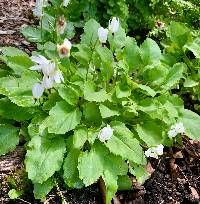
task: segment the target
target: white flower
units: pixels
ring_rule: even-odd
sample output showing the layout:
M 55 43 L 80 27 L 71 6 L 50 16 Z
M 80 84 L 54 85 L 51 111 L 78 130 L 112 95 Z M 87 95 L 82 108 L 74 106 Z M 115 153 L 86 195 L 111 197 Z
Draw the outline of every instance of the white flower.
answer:
M 63 44 L 61 45 L 57 45 L 57 47 L 58 53 L 61 58 L 65 57 L 69 57 L 70 55 L 70 51 L 72 46 L 71 42 L 67 39 L 65 39 Z
M 63 0 L 63 6 L 67 7 L 68 3 L 69 5 L 70 0 Z
M 182 122 L 178 122 L 180 123 L 176 123 L 175 126 L 174 126 L 177 132 L 182 134 L 186 131 L 185 130 L 184 126 Z
M 53 86 L 53 82 L 54 82 L 52 78 L 47 76 L 44 76 L 43 79 L 42 83 L 43 87 L 47 89 L 51 89 Z
M 44 90 L 44 86 L 41 84 L 39 83 L 37 83 L 33 86 L 32 91 L 33 97 L 37 99 L 41 97 L 43 94 Z
M 168 132 L 168 136 L 171 138 L 176 137 L 176 135 L 180 133 L 181 134 L 182 134 L 186 131 L 185 130 L 184 126 L 182 122 L 178 122 L 180 123 L 176 123 L 176 124 L 171 126 L 170 130 Z
M 118 31 L 119 27 L 119 19 L 118 19 L 115 17 L 114 17 L 110 20 L 109 21 L 109 29 L 112 33 L 116 33 Z
M 60 16 L 57 21 L 56 24 L 56 31 L 57 33 L 62 35 L 64 32 L 67 24 L 64 16 L 65 15 L 61 16 Z
M 105 28 L 101 27 L 98 29 L 98 33 L 99 41 L 102 43 L 106 43 L 108 34 L 108 29 L 103 29 Z
M 48 60 L 43 56 L 39 55 L 40 56 L 33 56 L 32 55 L 31 60 L 36 63 L 38 64 L 31 67 L 29 68 L 32 70 L 42 71 L 44 75 L 48 76 L 56 69 L 56 65 L 55 62 L 52 62 Z
M 171 129 L 168 131 L 168 135 L 170 138 L 175 137 L 176 137 L 177 133 L 175 129 Z
M 110 139 L 113 134 L 113 129 L 109 126 L 111 125 L 107 125 L 107 126 L 100 130 L 99 135 L 98 133 L 98 137 L 101 142 L 105 142 L 105 141 Z
M 152 147 L 145 151 L 145 153 L 146 157 L 150 157 L 158 159 L 158 156 L 163 155 L 163 152 L 164 146 L 161 144 L 157 145 L 156 147 Z
M 156 153 L 159 155 L 163 155 L 163 151 L 164 147 L 162 144 L 158 144 L 160 145 L 157 145 L 156 149 Z
M 56 70 L 51 76 L 53 80 L 57 83 L 59 83 L 64 82 L 64 78 L 60 70 Z
M 43 8 L 46 6 L 47 0 L 36 0 L 36 4 L 34 9 L 33 10 L 34 15 L 38 17 L 42 17 L 43 15 Z

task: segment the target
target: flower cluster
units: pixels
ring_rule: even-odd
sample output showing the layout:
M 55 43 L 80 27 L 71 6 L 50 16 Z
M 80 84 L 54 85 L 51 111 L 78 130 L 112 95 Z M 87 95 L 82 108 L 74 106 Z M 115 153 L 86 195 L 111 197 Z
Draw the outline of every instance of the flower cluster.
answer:
M 145 152 L 146 157 L 150 157 L 158 159 L 158 156 L 162 155 L 163 153 L 164 146 L 161 144 L 160 144 L 155 147 L 150 148 L 146 151 Z
M 111 125 L 107 125 L 107 126 L 100 130 L 100 131 L 98 135 L 99 140 L 102 142 L 104 142 L 110 139 L 113 134 L 113 129 L 109 126 Z
M 168 136 L 171 138 L 176 137 L 176 135 L 180 133 L 181 134 L 182 134 L 186 131 L 185 130 L 184 126 L 182 122 L 178 122 L 180 123 L 176 123 L 176 124 L 171 126 L 170 130 L 168 132 Z
M 50 89 L 54 86 L 53 85 L 54 82 L 59 83 L 64 82 L 64 79 L 62 74 L 60 70 L 58 69 L 57 68 L 56 63 L 46 59 L 44 56 L 38 55 L 40 56 L 32 56 L 31 59 L 34 62 L 38 64 L 31 67 L 30 68 L 31 70 L 35 70 L 40 71 L 44 74 L 43 79 L 41 83 L 36 83 L 33 88 L 32 91 L 32 93 L 35 98 L 39 98 L 42 96 L 45 89 Z
M 109 19 L 109 24 L 108 29 L 106 28 L 101 27 L 98 29 L 98 33 L 99 41 L 102 43 L 106 43 L 108 35 L 109 30 L 112 33 L 116 33 L 118 31 L 119 27 L 119 19 L 118 19 L 115 17 L 113 17 L 110 21 Z

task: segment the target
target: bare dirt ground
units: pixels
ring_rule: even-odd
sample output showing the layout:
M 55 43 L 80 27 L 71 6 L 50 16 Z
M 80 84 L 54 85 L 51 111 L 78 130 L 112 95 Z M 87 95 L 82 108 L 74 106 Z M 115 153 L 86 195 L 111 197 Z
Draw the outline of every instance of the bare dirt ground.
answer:
M 160 160 L 150 160 L 154 172 L 149 180 L 143 186 L 133 183 L 134 191 L 118 192 L 112 204 L 188 204 L 193 203 L 200 204 L 200 143 L 198 142 L 190 141 L 186 139 L 184 142 L 185 146 L 183 149 L 175 148 L 172 150 L 166 149 L 165 154 Z M 15 151 L 4 156 L 0 157 L 0 204 L 36 204 L 42 203 L 38 200 L 34 200 L 32 189 L 33 187 L 24 171 L 24 166 L 23 161 L 25 152 L 23 148 L 19 146 Z M 29 53 L 35 46 L 26 41 L 20 33 L 21 26 L 32 25 L 36 22 L 32 14 L 32 9 L 34 5 L 34 0 L 0 0 L 0 46 L 14 46 L 24 50 Z M 82 190 L 67 190 L 61 185 L 61 190 L 68 204 L 102 204 L 101 194 L 97 184 Z M 20 199 L 14 200 L 10 200 L 7 194 L 9 190 L 16 185 L 25 189 L 25 193 Z M 61 204 L 61 200 L 56 188 L 54 188 L 47 198 L 46 204 Z
M 35 20 L 34 19 L 32 13 L 32 9 L 34 5 L 34 0 L 0 0 L 0 46 L 14 46 L 22 49 L 28 52 L 31 50 L 33 46 L 23 38 L 24 37 L 20 34 L 20 30 L 22 26 L 31 25 L 33 25 Z

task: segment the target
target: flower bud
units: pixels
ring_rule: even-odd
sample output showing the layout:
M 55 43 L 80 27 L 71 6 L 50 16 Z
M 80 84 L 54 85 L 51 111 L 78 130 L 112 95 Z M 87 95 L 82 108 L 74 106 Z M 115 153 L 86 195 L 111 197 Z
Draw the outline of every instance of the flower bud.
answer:
M 70 1 L 71 0 L 63 0 L 63 6 L 66 7 L 67 7 Z
M 109 21 L 109 29 L 112 33 L 116 33 L 118 31 L 119 27 L 119 19 L 118 19 L 115 17 L 114 17 L 110 20 Z
M 111 125 L 108 125 L 105 127 L 99 132 L 98 137 L 101 142 L 105 142 L 105 141 L 110 139 L 113 134 L 113 129 L 109 126 Z
M 70 55 L 70 51 L 72 46 L 71 42 L 67 39 L 65 39 L 63 44 L 61 45 L 57 45 L 58 55 L 59 53 L 60 58 L 67 57 L 71 56 Z
M 63 15 L 59 17 L 56 23 L 56 30 L 57 34 L 58 34 L 62 35 L 64 32 L 67 24 L 65 19 L 64 15 Z
M 99 41 L 102 43 L 106 43 L 108 34 L 108 29 L 103 29 L 105 28 L 101 27 L 98 29 L 98 33 Z
M 44 86 L 42 84 L 38 83 L 37 83 L 33 86 L 32 91 L 32 93 L 34 98 L 39 99 L 43 94 L 44 90 Z

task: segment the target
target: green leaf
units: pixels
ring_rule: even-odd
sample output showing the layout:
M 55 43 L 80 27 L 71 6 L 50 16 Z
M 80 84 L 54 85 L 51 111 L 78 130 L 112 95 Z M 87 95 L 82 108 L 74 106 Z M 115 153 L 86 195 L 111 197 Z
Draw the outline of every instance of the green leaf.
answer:
M 190 87 L 194 87 L 198 85 L 199 83 L 199 82 L 191 78 L 193 77 L 190 76 L 188 77 L 187 77 L 184 83 L 184 87 L 189 88 Z
M 136 178 L 138 183 L 142 185 L 143 185 L 146 180 L 149 179 L 150 175 L 143 166 L 134 165 L 134 169 L 132 171 L 131 169 L 131 174 L 133 174 Z
M 59 95 L 67 102 L 71 105 L 76 105 L 77 101 L 78 103 L 79 97 L 78 91 L 76 91 L 73 87 L 69 85 L 70 86 L 62 87 L 58 88 Z
M 73 141 L 74 148 L 81 149 L 87 140 L 88 136 L 88 131 L 86 127 L 79 127 L 79 128 L 74 130 Z
M 141 54 L 141 57 L 144 63 L 144 64 L 148 65 L 146 64 L 152 64 L 156 62 L 159 62 L 161 58 L 162 54 L 161 56 L 161 51 L 157 43 L 151 39 L 149 38 L 147 38 L 141 46 L 140 50 Z
M 31 121 L 31 122 L 28 127 L 28 133 L 31 138 L 35 136 L 38 136 L 40 133 L 40 129 L 39 129 L 41 124 L 47 116 L 47 114 L 43 112 L 40 113 L 35 115 L 35 116 Z
M 142 124 L 138 124 L 136 128 L 136 130 L 139 136 L 149 147 L 158 145 L 159 144 L 163 144 L 164 139 L 163 136 L 162 131 L 163 133 L 163 129 L 161 125 L 162 124 L 158 124 L 158 121 L 146 121 Z
M 51 190 L 54 186 L 55 185 L 52 179 L 53 178 L 49 178 L 49 179 L 45 181 L 41 184 L 39 183 L 35 183 L 34 186 L 34 195 L 35 199 L 44 199 L 46 196 Z
M 80 150 L 76 149 L 72 149 L 68 154 L 66 158 L 65 159 L 63 166 L 64 174 L 63 173 L 63 178 L 65 182 L 68 186 L 72 188 L 76 188 L 78 189 L 83 187 L 83 183 L 80 179 L 79 176 L 78 167 L 77 169 L 78 163 L 78 159 L 80 154 Z
M 21 50 L 17 48 L 13 47 L 2 47 L 0 48 L 3 55 L 7 57 L 8 57 L 23 56 L 28 57 L 28 54 Z
M 80 179 L 83 179 L 83 183 L 87 186 L 91 185 L 92 184 L 97 181 L 102 174 L 103 172 L 103 163 L 101 155 L 101 152 L 96 150 L 95 148 L 92 148 L 89 153 L 88 151 L 84 152 L 81 153 L 78 160 L 78 165 L 79 175 Z
M 197 114 L 189 110 L 185 109 L 181 112 L 180 116 L 179 121 L 183 123 L 185 128 L 185 132 L 188 137 L 194 140 L 200 140 L 200 133 L 199 135 L 200 127 L 200 116 Z
M 168 74 L 166 78 L 164 83 L 164 87 L 168 88 L 172 87 L 177 83 L 178 83 L 181 78 L 183 78 L 183 74 L 185 70 L 186 72 L 187 68 L 186 65 L 183 63 L 178 63 L 176 64 L 170 69 Z
M 48 128 L 49 133 L 62 134 L 64 134 L 69 131 L 74 129 L 80 122 L 81 118 L 81 113 L 78 109 L 71 106 L 67 103 L 64 101 L 60 101 L 62 102 L 57 102 L 55 106 L 50 110 L 49 114 L 50 116 L 46 118 L 44 122 L 43 123 L 44 126 Z
M 200 38 L 197 38 L 197 39 L 192 42 L 193 43 L 189 43 L 185 45 L 184 44 L 184 48 L 186 48 L 190 50 L 194 54 L 196 58 L 200 59 Z
M 98 91 L 94 91 L 96 90 L 96 86 L 95 86 L 94 82 L 88 81 L 86 83 L 85 81 L 84 90 L 84 98 L 89 101 L 94 102 L 92 101 L 97 102 L 103 102 L 109 99 L 110 98 L 105 89 L 102 89 Z
M 129 72 L 131 72 L 137 68 L 138 68 L 138 67 L 141 63 L 140 49 L 139 48 L 137 45 L 136 40 L 130 37 L 128 37 L 126 38 L 125 47 L 123 51 L 123 55 L 125 58 L 125 59 L 129 66 Z
M 9 152 L 14 150 L 16 146 L 19 143 L 18 128 L 15 127 L 10 125 L 6 125 L 0 124 L 0 155 L 3 155 Z
M 122 175 L 124 176 L 119 176 L 117 182 L 119 192 L 120 191 L 134 190 L 133 189 L 133 188 L 131 180 L 128 175 Z
M 100 68 L 103 76 L 106 81 L 107 79 L 107 81 L 111 79 L 113 75 L 113 68 L 112 66 L 114 61 L 113 56 L 112 50 L 111 52 L 107 47 L 96 46 L 96 50 L 100 57 L 101 61 L 101 63 Z
M 171 124 L 169 123 L 174 123 L 177 121 L 174 119 L 179 117 L 178 113 L 183 109 L 183 101 L 177 96 L 163 95 L 152 99 L 149 98 L 141 101 L 140 100 L 140 105 L 138 108 L 142 111 L 146 113 L 153 119 L 159 119 L 169 125 Z
M 125 98 L 130 96 L 131 94 L 131 90 L 127 84 L 123 83 L 122 84 L 121 82 L 117 84 L 116 87 L 116 97 L 119 98 Z
M 99 107 L 102 118 L 106 118 L 114 116 L 118 116 L 120 115 L 119 110 L 115 107 L 111 106 L 113 105 L 105 104 L 100 104 L 100 105 Z
M 18 191 L 15 189 L 11 189 L 8 193 L 9 198 L 11 199 L 15 199 L 19 198 L 22 194 L 22 191 Z
M 14 71 L 16 75 L 20 75 L 24 72 L 28 70 L 30 67 L 34 65 L 34 64 L 28 56 L 14 56 L 12 57 L 8 57 L 7 61 L 7 65 Z
M 153 89 L 148 86 L 140 84 L 138 84 L 138 88 L 140 89 L 146 94 L 153 97 L 157 94 L 156 93 Z
M 102 120 L 100 112 L 99 107 L 95 102 L 91 102 L 89 103 L 85 103 L 83 107 L 83 114 L 87 123 L 89 123 L 91 125 L 101 125 L 102 121 Z
M 0 99 L 0 116 L 1 116 L 7 119 L 13 119 L 17 121 L 23 121 L 31 119 L 38 110 L 38 109 L 30 107 L 24 108 L 25 107 L 20 107 L 13 103 L 8 99 L 7 98 L 4 98 Z
M 121 175 L 126 175 L 128 170 L 128 168 L 127 164 L 123 161 L 121 157 L 113 155 L 114 154 L 110 154 L 105 156 L 102 155 L 102 160 L 104 157 L 104 164 L 103 179 L 105 183 L 106 187 L 106 203 L 110 203 L 111 200 L 114 196 L 117 191 L 118 187 L 118 182 L 117 184 L 118 176 Z
M 30 71 L 23 74 L 21 78 L 9 77 L 7 77 L 1 78 L 0 85 L 0 93 L 7 96 L 11 101 L 19 106 L 26 107 L 28 107 L 35 106 L 35 105 L 32 94 L 32 88 L 36 82 L 38 82 L 37 74 L 34 74 L 34 73 Z
M 180 47 L 184 46 L 184 45 L 192 40 L 192 36 L 190 30 L 183 24 L 175 22 L 171 22 L 169 27 L 167 33 L 170 38 L 172 42 L 176 43 Z
M 142 149 L 140 145 L 139 146 L 139 142 L 136 138 L 135 139 L 133 134 L 123 123 L 117 122 L 113 122 L 112 125 L 112 127 L 114 130 L 112 137 L 109 139 L 105 145 L 107 146 L 110 151 L 111 152 L 116 155 L 120 155 L 123 159 L 127 159 L 134 162 L 138 164 L 146 164 L 146 160 Z
M 33 183 L 38 183 L 42 184 L 44 182 L 54 174 L 55 172 L 60 170 L 62 164 L 65 151 L 65 143 L 63 138 L 58 136 L 52 139 L 45 137 L 36 136 L 32 138 L 33 139 L 29 142 L 25 162 L 26 166 L 26 170 L 28 173 L 28 178 L 32 180 Z
M 96 20 L 92 19 L 90 20 L 85 24 L 84 29 L 84 34 L 81 35 L 81 44 L 85 44 L 90 45 L 94 47 L 94 46 L 96 43 L 98 39 L 98 28 L 101 27 L 99 23 Z
M 76 46 L 78 48 L 78 52 L 77 52 L 73 54 L 74 56 L 80 64 L 87 66 L 88 66 L 89 62 L 91 61 L 92 55 L 92 51 L 90 47 L 86 44 L 80 44 Z
M 27 26 L 23 28 L 22 27 L 21 32 L 29 42 L 42 42 L 42 38 L 40 29 L 29 26 Z

